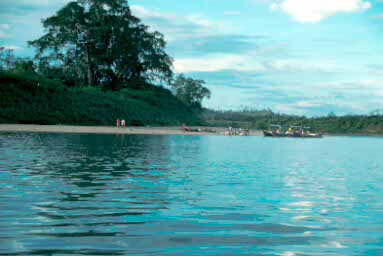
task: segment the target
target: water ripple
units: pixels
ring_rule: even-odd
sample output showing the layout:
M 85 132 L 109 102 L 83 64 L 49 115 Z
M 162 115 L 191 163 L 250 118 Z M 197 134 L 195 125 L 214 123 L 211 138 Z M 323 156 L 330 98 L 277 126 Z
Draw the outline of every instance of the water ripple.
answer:
M 383 141 L 370 138 L 325 138 L 321 140 L 269 140 L 265 138 L 192 137 L 174 136 L 144 136 L 45 134 L 0 134 L 0 210 L 0 255 L 198 255 L 202 254 L 233 255 L 380 255 L 383 249 L 383 159 L 380 154 Z

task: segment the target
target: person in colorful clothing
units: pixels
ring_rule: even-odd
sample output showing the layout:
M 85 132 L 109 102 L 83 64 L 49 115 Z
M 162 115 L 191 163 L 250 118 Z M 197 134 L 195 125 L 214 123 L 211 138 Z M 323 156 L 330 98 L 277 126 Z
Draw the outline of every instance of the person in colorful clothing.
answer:
M 119 118 L 118 118 L 116 122 L 117 128 L 117 129 L 120 128 L 121 122 Z

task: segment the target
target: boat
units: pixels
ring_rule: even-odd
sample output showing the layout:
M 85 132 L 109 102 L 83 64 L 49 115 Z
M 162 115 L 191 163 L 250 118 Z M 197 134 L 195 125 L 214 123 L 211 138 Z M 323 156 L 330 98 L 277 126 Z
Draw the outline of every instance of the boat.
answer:
M 283 137 L 304 138 L 322 138 L 322 134 L 318 133 L 310 133 L 311 127 L 303 126 L 291 126 L 283 125 L 285 126 L 279 125 L 277 125 L 271 124 L 269 130 L 263 130 L 263 133 L 265 137 Z

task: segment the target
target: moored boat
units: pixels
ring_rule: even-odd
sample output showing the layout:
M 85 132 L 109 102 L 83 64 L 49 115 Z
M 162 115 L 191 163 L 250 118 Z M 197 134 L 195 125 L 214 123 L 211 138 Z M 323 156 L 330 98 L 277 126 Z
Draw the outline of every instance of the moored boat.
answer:
M 310 131 L 311 127 L 297 126 L 290 126 L 274 125 L 270 125 L 270 129 L 268 130 L 263 130 L 263 133 L 265 137 L 283 137 L 304 138 L 322 138 L 322 134 L 318 133 L 311 133 Z

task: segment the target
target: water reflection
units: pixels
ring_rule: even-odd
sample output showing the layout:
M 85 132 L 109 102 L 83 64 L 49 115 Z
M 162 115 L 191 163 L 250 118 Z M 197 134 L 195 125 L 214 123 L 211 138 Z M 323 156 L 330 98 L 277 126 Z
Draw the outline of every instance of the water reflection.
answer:
M 1 169 L 7 171 L 0 177 L 9 184 L 7 192 L 2 194 L 1 204 L 8 204 L 1 209 L 8 210 L 1 215 L 0 223 L 5 229 L 9 229 L 14 236 L 37 242 L 33 237 L 46 237 L 55 238 L 74 237 L 114 236 L 125 234 L 114 230 L 116 225 L 136 225 L 150 222 L 150 217 L 144 217 L 165 208 L 168 203 L 166 196 L 167 186 L 165 182 L 167 173 L 163 170 L 169 166 L 168 145 L 169 138 L 165 137 L 144 137 L 139 139 L 125 136 L 59 135 L 32 134 L 34 135 L 4 135 L 1 142 Z M 6 225 L 10 217 L 12 228 Z M 92 230 L 94 227 L 101 230 Z
M 99 255 L 153 254 L 157 255 L 206 254 L 233 255 L 362 255 L 368 252 L 378 252 L 382 248 L 381 231 L 383 227 L 382 202 L 383 161 L 378 152 L 383 143 L 379 140 L 367 147 L 370 139 L 360 140 L 333 138 L 313 141 L 299 140 L 272 140 L 258 138 L 96 135 L 22 134 L 0 134 L 0 179 L 4 185 L 0 187 L 0 254 L 15 255 L 31 254 L 48 255 L 56 254 Z M 362 149 L 356 153 L 355 148 Z

